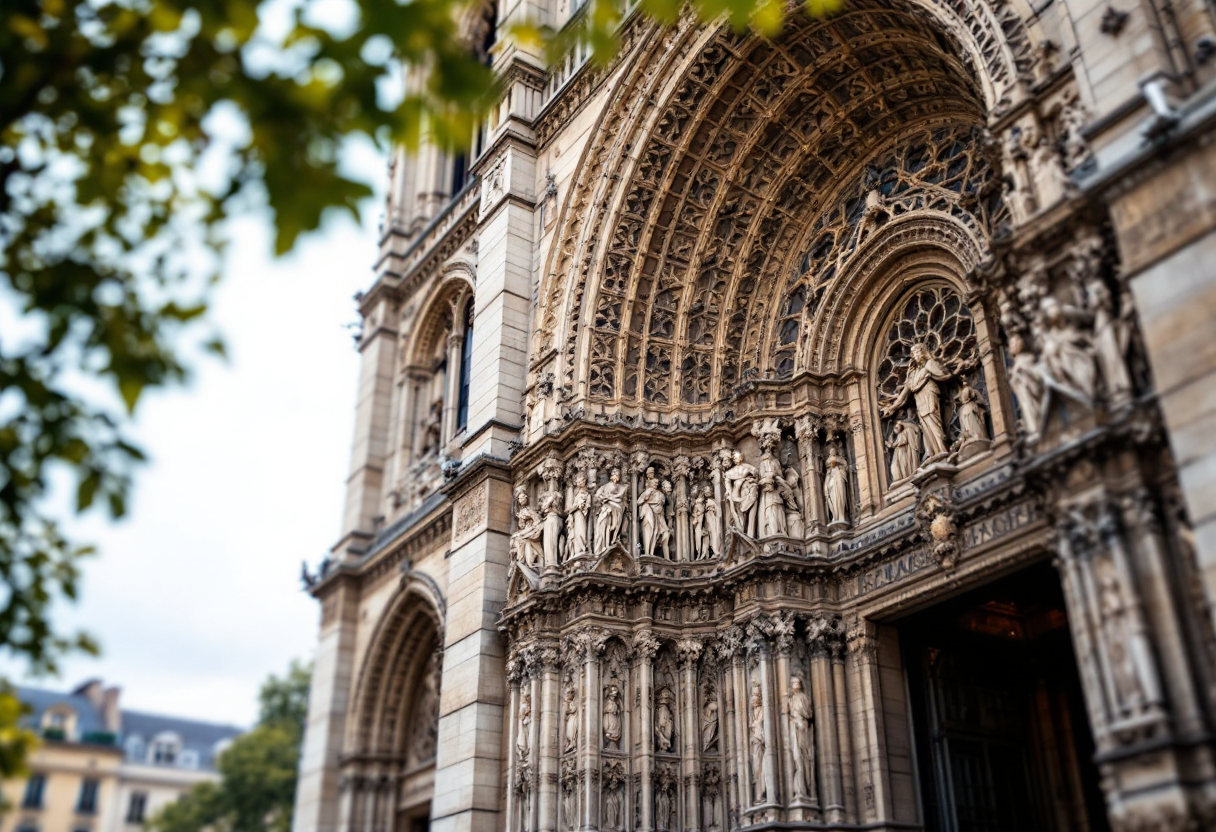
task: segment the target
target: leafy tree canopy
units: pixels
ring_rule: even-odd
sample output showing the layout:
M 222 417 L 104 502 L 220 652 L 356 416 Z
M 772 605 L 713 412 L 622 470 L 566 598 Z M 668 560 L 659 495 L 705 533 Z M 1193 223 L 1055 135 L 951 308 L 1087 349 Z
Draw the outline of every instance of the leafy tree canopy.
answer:
M 261 710 L 258 726 L 236 739 L 218 760 L 221 782 L 196 784 L 183 798 L 165 807 L 148 821 L 148 828 L 154 832 L 198 832 L 205 829 L 226 832 L 289 832 L 290 828 L 302 737 L 307 708 L 307 695 L 311 672 L 307 666 L 293 662 L 285 676 L 281 678 L 271 675 L 264 684 L 259 695 Z

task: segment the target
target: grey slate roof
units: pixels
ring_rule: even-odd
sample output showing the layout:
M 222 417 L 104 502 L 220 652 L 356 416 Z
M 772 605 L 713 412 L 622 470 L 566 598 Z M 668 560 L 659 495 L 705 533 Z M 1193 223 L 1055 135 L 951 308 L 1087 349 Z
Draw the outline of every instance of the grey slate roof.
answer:
M 234 739 L 247 730 L 241 727 L 121 709 L 121 728 L 114 740 L 115 747 L 123 749 L 128 762 L 148 763 L 146 754 L 152 742 L 161 734 L 172 733 L 181 739 L 181 752 L 194 752 L 197 757 L 197 765 L 190 768 L 202 771 L 214 770 L 217 745 L 226 740 Z M 67 704 L 76 714 L 76 740 L 80 741 L 93 734 L 95 739 L 105 738 L 106 730 L 102 712 L 88 696 L 78 693 L 68 693 L 18 685 L 15 691 L 21 700 L 31 706 L 32 712 L 22 719 L 23 724 L 36 730 L 40 729 L 45 711 L 59 704 Z M 139 758 L 132 757 L 128 742 L 134 738 L 139 738 Z M 175 767 L 181 767 L 182 753 Z

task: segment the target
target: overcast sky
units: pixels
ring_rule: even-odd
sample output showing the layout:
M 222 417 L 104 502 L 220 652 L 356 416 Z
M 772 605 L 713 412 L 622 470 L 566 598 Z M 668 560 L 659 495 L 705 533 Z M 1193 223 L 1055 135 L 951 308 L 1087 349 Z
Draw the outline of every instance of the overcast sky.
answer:
M 140 472 L 128 516 L 118 524 L 90 520 L 77 534 L 97 542 L 101 554 L 86 565 L 82 602 L 59 611 L 57 621 L 84 627 L 102 642 L 101 658 L 69 658 L 61 676 L 23 682 L 64 690 L 92 676 L 121 687 L 123 707 L 248 726 L 255 720 L 257 690 L 268 673 L 283 673 L 292 658 L 312 658 L 320 610 L 298 582 L 301 559 L 315 565 L 338 538 L 351 442 L 358 362 L 348 325 L 357 319 L 352 294 L 370 285 L 380 202 L 368 204 L 363 229 L 345 216 L 334 216 L 287 259 L 273 260 L 267 224 L 253 216 L 236 227 L 224 277 L 213 298 L 213 318 L 226 336 L 231 360 L 202 362 L 190 387 L 151 396 L 141 403 L 134 434 L 152 459 Z M 358 167 L 383 172 L 379 158 L 369 157 Z

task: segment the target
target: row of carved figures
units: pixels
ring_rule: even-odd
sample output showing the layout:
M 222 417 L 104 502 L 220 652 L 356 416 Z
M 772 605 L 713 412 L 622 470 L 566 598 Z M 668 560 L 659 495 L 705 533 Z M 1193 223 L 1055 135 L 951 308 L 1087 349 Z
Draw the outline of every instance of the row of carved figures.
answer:
M 677 829 L 681 814 L 684 828 L 720 829 L 741 824 L 740 815 L 749 816 L 780 806 L 793 807 L 806 819 L 845 820 L 846 810 L 840 758 L 850 730 L 843 690 L 844 630 L 839 617 L 810 617 L 802 624 L 792 611 L 753 619 L 745 628 L 734 626 L 715 639 L 690 638 L 664 646 L 648 631 L 631 636 L 590 629 L 560 650 L 536 644 L 518 645 L 508 668 L 513 703 L 511 773 L 514 832 L 546 827 L 534 794 L 545 781 L 544 772 L 560 772 L 560 828 L 574 830 L 582 825 L 611 830 L 631 828 Z M 635 773 L 649 772 L 646 782 L 628 794 Z M 541 732 L 553 731 L 554 743 L 540 743 Z M 629 823 L 623 812 L 631 804 L 638 815 Z M 700 771 L 700 777 L 680 778 L 679 771 Z M 586 766 L 594 765 L 600 780 L 586 775 Z M 591 680 L 598 680 L 594 694 L 587 691 Z M 550 720 L 544 729 L 536 720 Z
M 521 485 L 514 490 L 516 529 L 512 536 L 512 549 L 518 562 L 532 569 L 553 568 L 573 559 L 601 556 L 617 545 L 634 554 L 680 561 L 694 561 L 723 556 L 725 542 L 733 532 L 754 539 L 781 537 L 802 540 L 816 522 L 838 529 L 849 526 L 851 492 L 850 467 L 839 437 L 815 445 L 812 453 L 822 459 L 823 475 L 812 487 L 799 471 L 798 450 L 789 446 L 782 452 L 782 430 L 776 419 L 764 419 L 752 428 L 762 451 L 753 465 L 740 449 L 722 448 L 703 458 L 677 457 L 670 462 L 653 460 L 645 451 L 636 452 L 630 460 L 631 482 L 624 482 L 621 452 L 583 453 L 566 471 L 567 489 L 561 489 L 563 466 L 553 452 L 540 467 L 544 488 L 538 493 L 535 509 L 527 488 Z M 676 479 L 658 474 L 661 467 Z M 607 468 L 602 483 L 594 479 Z

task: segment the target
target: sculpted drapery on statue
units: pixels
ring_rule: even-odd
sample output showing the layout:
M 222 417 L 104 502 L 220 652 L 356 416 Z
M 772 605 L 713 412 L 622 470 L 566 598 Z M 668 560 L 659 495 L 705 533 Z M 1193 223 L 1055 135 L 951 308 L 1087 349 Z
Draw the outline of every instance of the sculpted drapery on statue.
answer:
M 568 539 L 567 550 L 569 557 L 580 557 L 587 554 L 589 546 L 589 515 L 592 503 L 592 496 L 587 487 L 587 476 L 580 473 L 576 475 L 574 495 L 567 516 Z
M 731 454 L 732 465 L 723 473 L 728 490 L 728 499 L 730 506 L 730 527 L 749 537 L 755 537 L 757 529 L 758 489 L 757 472 L 756 467 L 744 461 L 743 453 L 735 449 Z
M 621 478 L 620 470 L 615 468 L 611 471 L 609 480 L 596 491 L 595 500 L 599 505 L 595 526 L 595 554 L 601 554 L 606 551 L 619 540 L 624 513 L 624 501 L 628 488 L 620 482 Z
M 541 516 L 530 506 L 527 490 L 521 486 L 514 490 L 516 507 L 515 514 L 517 529 L 512 535 L 511 544 L 518 560 L 529 567 L 536 568 L 540 566 L 542 555 L 542 539 L 544 535 L 544 527 Z
M 911 395 L 915 405 L 915 411 L 925 444 L 925 448 L 929 458 L 944 456 L 948 451 L 941 411 L 939 382 L 952 378 L 954 374 L 943 366 L 940 361 L 932 356 L 922 343 L 912 345 L 911 358 L 904 381 L 899 387 L 895 395 L 883 404 L 883 415 L 890 416 L 903 406 Z
M 749 702 L 749 744 L 752 770 L 753 790 L 753 803 L 758 804 L 765 802 L 766 790 L 764 763 L 766 750 L 764 705 L 760 685 L 754 683 Z
M 794 779 L 796 796 L 807 797 L 814 795 L 814 750 L 812 740 L 812 726 L 814 714 L 810 698 L 804 689 L 802 678 L 793 676 L 790 683 L 789 708 L 790 730 L 790 751 L 794 764 Z

